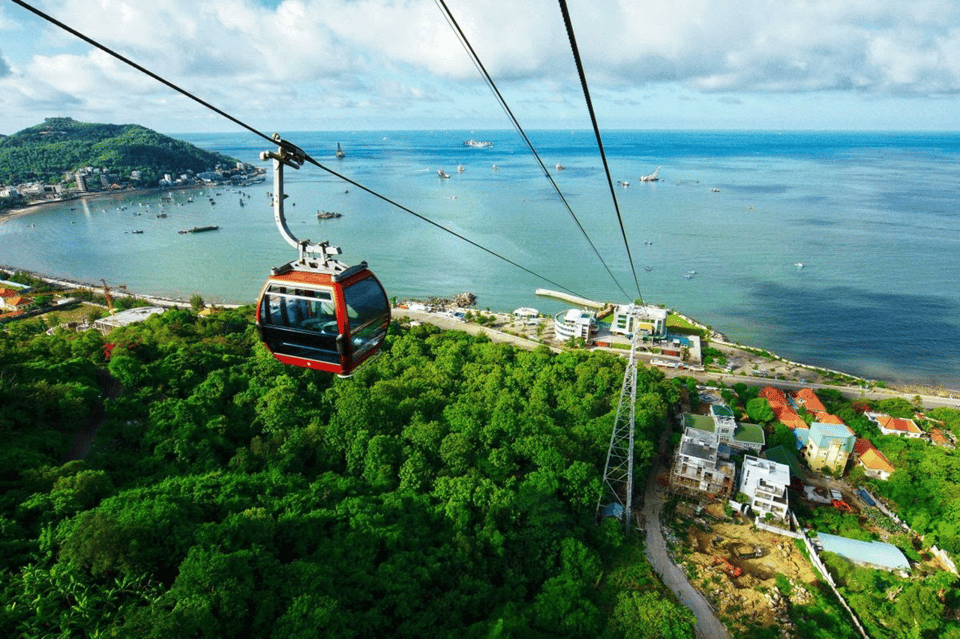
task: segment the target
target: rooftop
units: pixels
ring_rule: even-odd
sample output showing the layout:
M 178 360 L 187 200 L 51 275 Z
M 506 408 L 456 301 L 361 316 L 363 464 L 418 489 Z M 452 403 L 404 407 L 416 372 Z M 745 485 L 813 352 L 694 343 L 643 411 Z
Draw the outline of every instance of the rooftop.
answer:
M 854 563 L 870 565 L 891 570 L 909 570 L 910 566 L 908 561 L 901 551 L 893 545 L 877 541 L 867 542 L 818 532 L 818 538 L 823 547 L 824 551 L 832 552 Z
M 816 421 L 811 424 L 808 438 L 812 441 L 820 448 L 824 447 L 824 439 L 837 439 L 843 441 L 843 448 L 849 451 L 853 451 L 853 446 L 856 438 L 852 431 L 844 424 L 825 423 Z
M 816 412 L 815 415 L 815 420 L 825 424 L 838 424 L 840 425 L 845 424 L 841 418 L 825 412 Z
M 710 408 L 711 414 L 722 417 L 731 417 L 731 418 L 735 416 L 733 411 L 728 405 L 724 404 L 713 404 Z
M 765 438 L 763 428 L 759 424 L 747 423 L 739 423 L 734 433 L 734 440 L 743 442 L 765 444 Z
M 784 392 L 780 389 L 768 386 L 762 389 L 757 396 L 766 398 L 771 404 L 775 403 L 786 404 L 788 403 Z
M 683 418 L 683 426 L 696 429 L 702 431 L 712 433 L 715 431 L 715 422 L 711 417 L 690 413 L 684 413 Z
M 680 453 L 686 456 L 715 462 L 718 454 L 718 440 L 716 434 L 701 431 L 694 428 L 685 428 L 680 445 Z
M 769 480 L 778 484 L 785 485 L 790 484 L 790 469 L 788 465 L 767 459 L 763 459 L 748 455 L 744 457 L 743 466 L 745 471 L 749 469 L 753 473 L 758 473 L 762 472 Z
M 797 402 L 810 412 L 827 412 L 825 407 L 811 388 L 803 388 L 793 394 Z
M 854 453 L 858 455 L 863 455 L 867 451 L 875 448 L 871 441 L 867 439 L 862 438 L 858 438 L 854 445 Z
M 889 430 L 906 433 L 917 434 L 921 432 L 913 420 L 902 418 L 897 418 L 886 415 L 871 413 L 866 414 L 872 419 L 882 428 Z
M 113 328 L 124 326 L 143 321 L 152 315 L 162 313 L 167 309 L 160 307 L 150 306 L 148 307 L 136 307 L 96 320 L 95 325 L 102 331 L 108 331 Z
M 778 446 L 767 450 L 764 454 L 767 460 L 773 461 L 788 466 L 790 470 L 791 475 L 798 478 L 803 478 L 804 474 L 800 465 L 794 454 L 790 451 L 782 446 Z
M 866 467 L 874 470 L 891 473 L 895 470 L 883 454 L 874 448 L 871 448 L 860 455 L 860 462 Z

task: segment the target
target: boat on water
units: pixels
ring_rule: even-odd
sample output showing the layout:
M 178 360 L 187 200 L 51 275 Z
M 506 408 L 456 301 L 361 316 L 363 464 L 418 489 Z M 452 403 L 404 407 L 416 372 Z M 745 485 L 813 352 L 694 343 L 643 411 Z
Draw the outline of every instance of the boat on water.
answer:
M 654 172 L 648 175 L 640 176 L 639 180 L 642 182 L 654 182 L 659 180 L 659 172 L 662 167 L 658 166 Z
M 220 227 L 216 225 L 211 226 L 193 227 L 189 229 L 182 229 L 177 232 L 181 234 L 198 233 L 219 230 Z
M 342 149 L 340 143 L 337 143 L 337 147 L 336 156 L 339 160 L 345 157 L 345 154 Z
M 462 164 L 459 164 L 457 168 L 457 172 L 460 173 L 464 172 L 465 170 L 465 169 Z
M 565 168 L 562 164 L 558 162 L 555 166 L 556 170 L 558 171 L 565 170 Z
M 160 213 L 156 215 L 156 217 L 161 219 L 166 218 L 169 216 L 165 213 Z
M 798 269 L 802 269 L 804 266 L 805 265 L 801 262 L 798 262 L 794 264 Z
M 645 271 L 650 272 L 653 270 L 652 267 L 648 266 L 646 266 L 644 267 Z
M 342 217 L 342 214 L 338 212 L 328 211 L 318 211 L 316 218 L 319 220 L 333 219 Z
M 492 147 L 493 143 L 489 141 L 480 141 L 472 139 L 463 142 L 464 146 L 476 148 L 485 148 Z
M 438 177 L 443 178 L 447 178 L 451 177 L 442 169 L 444 168 L 441 168 L 437 170 Z
M 629 181 L 618 181 L 618 184 L 623 187 L 629 187 L 630 183 Z

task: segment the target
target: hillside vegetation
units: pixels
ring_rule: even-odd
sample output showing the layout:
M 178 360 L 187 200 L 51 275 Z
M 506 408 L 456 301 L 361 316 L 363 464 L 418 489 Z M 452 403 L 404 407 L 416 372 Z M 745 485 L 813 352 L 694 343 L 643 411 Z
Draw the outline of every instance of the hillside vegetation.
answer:
M 383 356 L 348 380 L 281 365 L 257 342 L 248 307 L 202 318 L 177 309 L 108 335 L 110 359 L 98 332 L 43 334 L 36 323 L 21 323 L 0 334 L 0 427 L 5 441 L 0 457 L 0 635 L 7 637 L 620 637 L 693 637 L 694 618 L 667 593 L 647 563 L 637 539 L 626 543 L 618 521 L 596 525 L 594 515 L 625 362 L 616 356 L 578 352 L 522 351 L 478 337 L 426 327 L 392 327 Z M 656 370 L 641 370 L 638 401 L 638 473 L 644 473 L 678 390 Z M 82 461 L 62 462 L 78 428 L 103 420 L 93 451 Z
M 236 160 L 222 154 L 205 151 L 191 144 L 168 137 L 150 129 L 134 124 L 121 125 L 78 122 L 70 118 L 47 118 L 43 123 L 0 139 L 0 184 L 13 185 L 30 182 L 50 184 L 61 182 L 66 171 L 71 173 L 83 167 L 107 168 L 125 180 L 129 180 L 131 171 L 140 170 L 142 184 L 152 186 L 166 173 L 177 175 L 188 171 L 199 172 L 211 170 L 219 163 L 234 166 Z

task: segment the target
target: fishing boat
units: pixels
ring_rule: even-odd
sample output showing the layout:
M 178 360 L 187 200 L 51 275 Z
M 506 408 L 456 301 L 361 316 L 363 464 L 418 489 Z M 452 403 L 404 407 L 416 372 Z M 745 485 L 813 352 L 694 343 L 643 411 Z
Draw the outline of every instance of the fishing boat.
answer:
M 458 164 L 457 170 L 459 174 L 465 171 L 465 169 L 462 164 Z
M 441 168 L 437 170 L 438 177 L 443 178 L 447 178 L 451 177 L 442 169 L 444 168 Z
M 345 158 L 345 154 L 341 148 L 340 143 L 337 143 L 337 147 L 336 156 L 339 159 Z
M 472 139 L 463 142 L 464 146 L 476 148 L 485 148 L 492 147 L 493 143 L 489 141 L 480 141 Z
M 558 171 L 565 170 L 565 168 L 562 164 L 558 162 L 555 166 L 555 169 Z
M 342 214 L 338 212 L 326 211 L 318 211 L 316 218 L 319 220 L 333 219 L 342 217 Z

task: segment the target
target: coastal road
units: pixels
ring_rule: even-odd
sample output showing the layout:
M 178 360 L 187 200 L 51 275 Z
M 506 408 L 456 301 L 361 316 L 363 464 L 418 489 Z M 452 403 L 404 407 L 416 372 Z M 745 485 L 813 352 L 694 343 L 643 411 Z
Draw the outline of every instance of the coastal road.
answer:
M 910 401 L 918 394 L 881 388 L 865 389 L 820 383 L 816 381 L 795 381 L 786 379 L 725 373 L 700 372 L 667 368 L 661 368 L 668 377 L 681 376 L 693 377 L 702 383 L 713 381 L 724 383 L 729 386 L 742 382 L 750 386 L 771 386 L 787 390 L 798 390 L 803 388 L 836 390 L 849 399 L 863 398 L 873 400 L 901 397 Z M 445 330 L 459 330 L 474 334 L 485 334 L 494 341 L 511 343 L 521 348 L 532 349 L 542 345 L 537 341 L 523 338 L 473 323 L 465 322 L 437 313 L 404 309 L 393 309 L 395 317 L 406 316 L 413 320 L 434 324 Z M 960 408 L 960 391 L 953 391 L 949 397 L 925 394 L 920 395 L 923 406 L 927 409 L 942 407 Z M 799 365 L 777 360 L 777 366 L 787 367 L 791 374 L 800 378 L 814 376 L 816 371 Z M 659 356 L 641 352 L 638 358 L 649 365 L 649 360 Z M 622 356 L 628 355 L 630 351 L 619 349 L 604 349 Z M 551 346 L 551 351 L 560 352 L 565 349 Z
M 660 472 L 666 472 L 657 465 L 648 477 L 642 511 L 646 527 L 646 553 L 649 560 L 661 577 L 664 583 L 678 598 L 680 604 L 690 609 L 697 619 L 696 636 L 700 639 L 731 639 L 730 635 L 716 616 L 712 608 L 700 592 L 691 585 L 685 575 L 670 557 L 663 534 L 660 521 L 661 513 L 666 494 L 665 490 L 657 483 Z
M 679 376 L 693 377 L 700 382 L 717 381 L 730 386 L 741 382 L 749 386 L 770 386 L 786 390 L 798 390 L 804 388 L 809 388 L 813 390 L 830 389 L 838 391 L 847 399 L 855 399 L 880 400 L 895 397 L 901 397 L 910 401 L 918 394 L 886 389 L 864 389 L 857 387 L 841 386 L 821 383 L 774 379 L 762 377 L 736 375 L 728 373 L 711 373 L 707 372 L 679 371 L 675 369 L 663 368 L 665 374 L 670 377 Z M 960 408 L 960 397 L 955 396 L 949 397 L 921 394 L 922 405 L 928 410 L 933 408 L 940 407 Z

